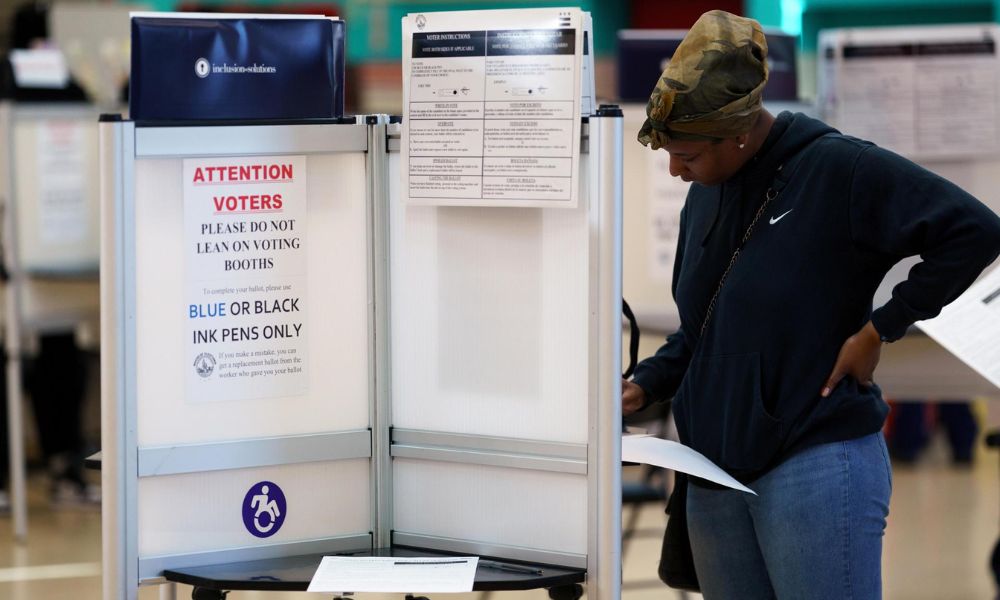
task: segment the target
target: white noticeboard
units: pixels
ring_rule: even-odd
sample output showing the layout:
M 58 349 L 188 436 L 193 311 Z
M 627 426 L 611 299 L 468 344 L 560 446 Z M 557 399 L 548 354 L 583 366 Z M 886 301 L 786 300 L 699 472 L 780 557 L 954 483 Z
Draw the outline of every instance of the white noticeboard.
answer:
M 66 244 L 79 243 L 87 238 L 89 229 L 88 180 L 90 163 L 87 158 L 90 125 L 80 121 L 53 119 L 39 122 L 37 147 L 38 183 L 38 212 L 39 240 L 44 244 Z
M 670 175 L 669 168 L 670 155 L 665 151 L 652 151 L 648 150 L 644 152 L 647 162 L 649 209 L 648 225 L 649 229 L 649 277 L 652 282 L 671 284 L 680 230 L 680 214 L 685 202 L 690 184 Z
M 819 99 L 824 118 L 844 132 L 876 143 L 911 158 L 979 157 L 1000 151 L 1000 56 L 997 45 L 1000 29 L 994 24 L 828 30 L 820 33 Z
M 404 121 L 401 144 L 404 201 L 416 204 L 468 206 L 575 207 L 578 203 L 584 15 L 579 9 L 533 9 L 410 14 L 403 19 Z
M 304 156 L 206 158 L 184 160 L 184 223 L 186 242 L 186 331 L 189 366 L 185 375 L 189 401 L 228 400 L 302 395 L 307 390 L 306 245 L 306 162 Z

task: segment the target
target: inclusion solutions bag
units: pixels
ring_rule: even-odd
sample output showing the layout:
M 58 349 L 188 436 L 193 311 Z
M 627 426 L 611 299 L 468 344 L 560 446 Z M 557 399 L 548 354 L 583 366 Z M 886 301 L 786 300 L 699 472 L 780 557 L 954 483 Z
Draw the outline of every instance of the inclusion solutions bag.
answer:
M 345 23 L 337 18 L 290 15 L 239 15 L 184 13 L 133 13 L 131 20 L 131 73 L 129 109 L 132 120 L 184 121 L 188 120 L 329 119 L 343 116 Z

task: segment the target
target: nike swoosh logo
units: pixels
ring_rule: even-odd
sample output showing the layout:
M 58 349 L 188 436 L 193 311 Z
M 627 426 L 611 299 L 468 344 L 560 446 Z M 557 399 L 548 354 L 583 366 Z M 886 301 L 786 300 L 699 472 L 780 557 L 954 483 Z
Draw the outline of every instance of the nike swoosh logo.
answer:
M 790 209 L 790 210 L 777 217 L 772 217 L 769 221 L 770 225 L 773 225 L 779 221 L 791 212 L 794 209 Z

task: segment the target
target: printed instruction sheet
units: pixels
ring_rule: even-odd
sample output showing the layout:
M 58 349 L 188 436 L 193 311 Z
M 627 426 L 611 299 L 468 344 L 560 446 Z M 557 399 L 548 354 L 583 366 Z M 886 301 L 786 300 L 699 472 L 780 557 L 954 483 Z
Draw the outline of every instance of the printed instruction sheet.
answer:
M 441 593 L 472 592 L 479 557 L 362 557 L 324 556 L 306 591 L 318 592 Z
M 584 16 L 580 10 L 555 8 L 410 14 L 404 20 L 404 119 L 401 143 L 401 167 L 405 202 L 428 205 L 575 207 L 578 201 Z
M 184 333 L 188 352 L 185 376 L 187 399 L 193 402 L 278 397 L 304 394 L 307 388 L 306 251 L 307 180 L 305 155 L 184 159 L 184 202 L 186 303 L 183 309 L 187 317 Z
M 961 296 L 942 310 L 938 317 L 916 323 L 925 333 L 1000 389 L 1000 302 L 1000 266 L 994 268 L 973 285 Z

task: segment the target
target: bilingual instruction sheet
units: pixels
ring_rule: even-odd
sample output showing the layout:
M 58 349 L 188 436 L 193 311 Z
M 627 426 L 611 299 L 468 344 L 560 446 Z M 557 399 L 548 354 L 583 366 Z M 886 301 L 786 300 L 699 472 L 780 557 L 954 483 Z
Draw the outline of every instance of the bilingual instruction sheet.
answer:
M 982 277 L 957 299 L 945 307 L 937 317 L 915 323 L 918 327 L 938 343 L 1000 389 L 1000 311 L 1000 267 L 995 267 Z
M 974 157 L 1000 152 L 1000 112 L 997 108 L 1000 97 L 1000 28 L 993 24 L 830 30 L 821 33 L 820 99 L 827 117 L 845 133 L 865 139 L 909 157 L 930 159 Z
M 583 13 L 577 9 L 523 9 L 409 14 L 404 20 L 404 119 L 401 143 L 403 189 L 406 202 L 429 205 L 575 207 L 578 200 L 582 79 Z
M 400 593 L 456 593 L 472 591 L 479 557 L 442 556 L 438 557 L 366 557 L 324 556 L 309 585 L 307 592 L 332 592 L 336 593 L 355 592 Z
M 306 163 L 305 156 L 252 156 L 183 160 L 186 301 L 183 307 L 187 326 L 183 332 L 188 353 L 185 367 L 187 401 L 198 402 L 296 396 L 307 392 L 307 380 L 306 233 L 307 224 Z

